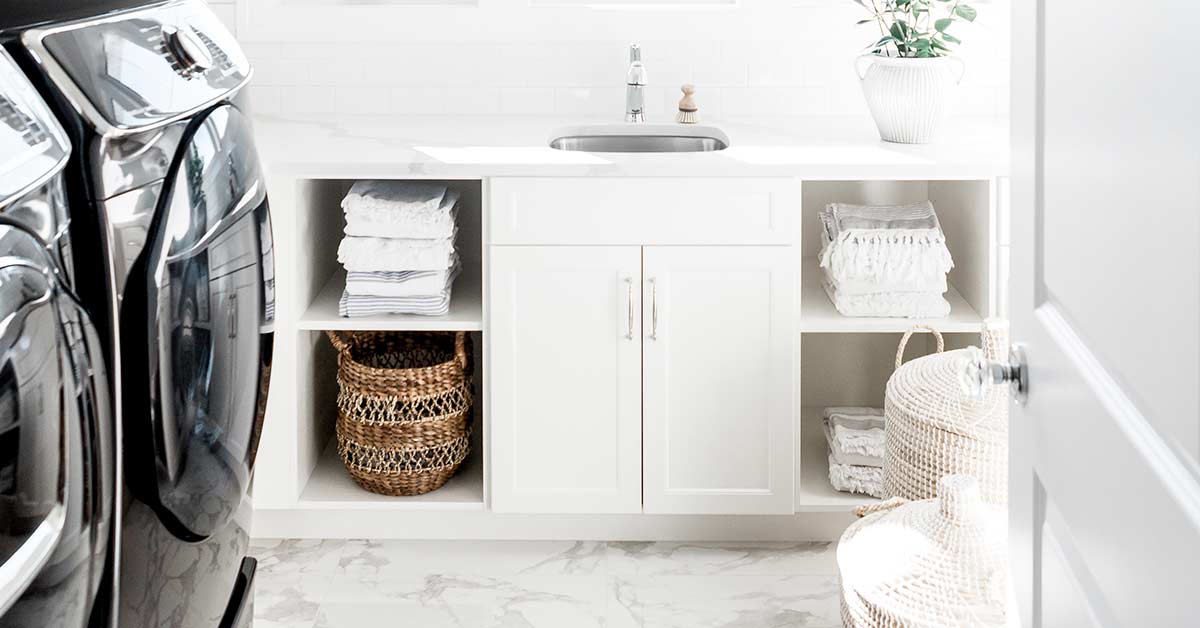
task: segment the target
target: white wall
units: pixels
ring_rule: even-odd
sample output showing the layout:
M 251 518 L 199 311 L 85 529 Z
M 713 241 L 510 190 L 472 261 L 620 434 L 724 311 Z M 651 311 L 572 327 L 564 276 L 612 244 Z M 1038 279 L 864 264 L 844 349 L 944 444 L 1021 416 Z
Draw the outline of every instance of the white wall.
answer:
M 587 9 L 541 9 L 525 6 L 510 14 L 491 7 L 490 27 L 463 33 L 453 16 L 480 9 L 379 8 L 334 6 L 311 9 L 314 0 L 306 0 L 309 13 L 322 11 L 346 22 L 380 16 L 398 25 L 390 38 L 387 24 L 375 24 L 359 42 L 340 25 L 327 37 L 298 26 L 295 35 L 275 22 L 288 19 L 286 11 L 271 14 L 259 9 L 281 0 L 209 0 L 215 10 L 236 30 L 256 68 L 254 105 L 258 113 L 433 114 L 620 115 L 623 110 L 623 86 L 628 40 L 614 38 L 613 20 L 641 21 L 637 10 L 619 16 Z M 651 82 L 648 92 L 648 112 L 665 117 L 674 113 L 681 83 L 695 82 L 702 115 L 709 119 L 756 115 L 867 115 L 851 62 L 873 38 L 873 26 L 856 26 L 864 11 L 850 0 L 793 0 L 793 4 L 764 9 L 678 9 L 638 27 Z M 1007 1 L 976 5 L 980 11 L 978 22 L 957 32 L 966 42 L 959 51 L 969 67 L 953 112 L 960 115 L 1007 116 L 1008 110 L 1009 9 Z M 554 12 L 576 22 L 569 39 L 553 33 L 511 35 L 523 25 L 503 24 L 504 20 L 527 20 L 531 12 Z M 688 36 L 686 29 L 693 11 L 704 12 L 706 23 L 724 22 L 734 37 Z M 596 37 L 576 35 L 579 20 L 605 20 Z M 271 16 L 273 32 L 259 27 L 265 14 Z M 237 3 L 255 2 L 253 13 Z

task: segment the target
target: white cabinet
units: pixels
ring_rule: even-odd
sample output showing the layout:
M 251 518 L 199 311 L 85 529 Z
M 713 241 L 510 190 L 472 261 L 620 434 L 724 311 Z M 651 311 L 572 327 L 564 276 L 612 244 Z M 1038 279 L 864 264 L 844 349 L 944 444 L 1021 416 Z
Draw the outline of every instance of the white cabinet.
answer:
M 796 317 L 796 255 L 789 247 L 648 247 L 644 248 L 643 387 L 643 504 L 646 513 L 787 514 L 793 513 L 795 432 L 797 412 Z
M 793 512 L 796 399 L 796 257 L 790 247 L 495 246 L 491 250 L 491 373 L 492 507 L 499 512 L 634 512 L 712 514 L 788 514 Z
M 492 247 L 490 258 L 490 392 L 492 508 L 498 512 L 547 513 L 628 513 L 641 511 L 641 249 L 635 246 L 575 247 Z

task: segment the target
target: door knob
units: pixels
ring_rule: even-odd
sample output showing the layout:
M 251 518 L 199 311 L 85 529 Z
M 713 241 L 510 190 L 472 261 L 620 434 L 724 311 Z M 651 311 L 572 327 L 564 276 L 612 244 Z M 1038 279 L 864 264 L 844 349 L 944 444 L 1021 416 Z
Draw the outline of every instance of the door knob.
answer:
M 964 368 L 962 375 L 964 387 L 972 398 L 978 400 L 983 398 L 988 387 L 1002 385 L 1007 383 L 1010 388 L 1012 398 L 1019 404 L 1024 405 L 1028 397 L 1029 383 L 1029 372 L 1024 347 L 1018 343 L 1011 347 L 1007 362 L 989 360 L 981 350 L 973 347 L 971 356 Z

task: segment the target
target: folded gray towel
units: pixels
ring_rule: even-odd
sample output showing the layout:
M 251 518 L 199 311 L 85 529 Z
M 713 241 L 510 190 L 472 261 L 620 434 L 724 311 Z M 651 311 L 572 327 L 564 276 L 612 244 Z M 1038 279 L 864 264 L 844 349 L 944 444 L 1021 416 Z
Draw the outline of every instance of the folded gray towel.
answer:
M 866 407 L 831 407 L 826 409 L 823 415 L 823 426 L 831 458 L 839 464 L 854 466 L 883 467 L 884 429 L 885 423 L 882 409 Z

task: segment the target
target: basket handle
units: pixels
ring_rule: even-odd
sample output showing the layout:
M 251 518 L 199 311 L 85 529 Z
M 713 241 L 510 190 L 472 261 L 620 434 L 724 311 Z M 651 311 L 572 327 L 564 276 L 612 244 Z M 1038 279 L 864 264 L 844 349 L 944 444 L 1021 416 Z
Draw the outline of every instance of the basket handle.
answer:
M 353 337 L 349 332 L 341 331 L 327 330 L 326 333 L 331 344 L 339 354 L 347 353 L 352 347 L 353 341 Z
M 908 342 L 914 333 L 921 330 L 927 331 L 931 333 L 935 336 L 937 343 L 937 353 L 943 353 L 945 349 L 944 339 L 941 333 L 932 327 L 924 325 L 915 325 L 905 332 L 899 344 L 895 360 L 895 368 L 898 369 L 903 362 L 903 356 Z
M 857 507 L 854 511 L 856 516 L 861 518 L 879 512 L 890 510 L 908 503 L 909 500 L 899 497 L 894 497 L 883 501 Z
M 467 333 L 463 331 L 457 331 L 455 339 L 455 348 L 456 358 L 464 372 L 466 372 L 468 368 L 468 353 L 466 347 L 466 343 Z

